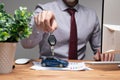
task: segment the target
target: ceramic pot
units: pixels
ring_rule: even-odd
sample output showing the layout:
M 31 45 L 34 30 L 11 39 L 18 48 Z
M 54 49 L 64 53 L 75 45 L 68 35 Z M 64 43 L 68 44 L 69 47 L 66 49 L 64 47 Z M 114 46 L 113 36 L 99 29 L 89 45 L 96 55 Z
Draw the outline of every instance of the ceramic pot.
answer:
M 18 43 L 8 43 L 4 42 L 6 43 L 0 43 L 0 74 L 4 74 L 12 72 L 14 63 L 14 59 L 16 50 L 16 44 Z

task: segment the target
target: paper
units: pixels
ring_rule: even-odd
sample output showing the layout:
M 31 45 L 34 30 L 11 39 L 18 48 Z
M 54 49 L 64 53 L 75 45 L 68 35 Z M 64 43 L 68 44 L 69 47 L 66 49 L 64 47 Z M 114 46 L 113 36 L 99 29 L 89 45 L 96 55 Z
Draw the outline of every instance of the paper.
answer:
M 104 26 L 105 26 L 109 29 L 113 31 L 120 31 L 120 25 L 116 25 L 104 24 Z
M 64 68 L 54 67 L 42 67 L 40 62 L 33 62 L 33 66 L 31 67 L 30 68 L 34 70 L 75 70 L 73 71 L 80 70 L 92 70 L 92 69 L 86 66 L 84 62 L 79 63 L 75 62 L 69 62 L 69 63 L 68 67 Z
M 112 50 L 116 50 L 114 51 L 119 50 L 120 50 L 120 25 L 116 25 L 104 24 L 103 28 L 103 32 L 102 45 L 102 52 L 105 53 L 107 51 Z
M 100 64 L 106 64 L 104 65 L 109 64 L 120 64 L 120 61 L 98 61 L 96 62 L 85 62 L 88 64 L 97 64 L 95 65 Z

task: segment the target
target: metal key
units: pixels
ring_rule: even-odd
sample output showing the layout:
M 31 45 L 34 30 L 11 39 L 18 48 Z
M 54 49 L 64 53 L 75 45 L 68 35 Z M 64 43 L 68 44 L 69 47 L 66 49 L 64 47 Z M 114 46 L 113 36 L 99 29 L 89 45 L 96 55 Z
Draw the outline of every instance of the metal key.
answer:
M 55 37 L 51 32 L 48 39 L 48 42 L 51 47 L 52 56 L 54 56 L 54 46 L 55 46 L 57 41 Z

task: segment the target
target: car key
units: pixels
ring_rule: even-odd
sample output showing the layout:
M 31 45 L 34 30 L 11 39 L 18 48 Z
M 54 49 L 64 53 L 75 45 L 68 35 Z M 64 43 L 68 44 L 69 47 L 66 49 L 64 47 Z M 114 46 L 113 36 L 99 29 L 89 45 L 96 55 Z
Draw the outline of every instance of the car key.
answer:
M 55 37 L 51 32 L 48 39 L 48 42 L 51 47 L 52 56 L 54 56 L 54 46 L 55 46 L 57 41 Z

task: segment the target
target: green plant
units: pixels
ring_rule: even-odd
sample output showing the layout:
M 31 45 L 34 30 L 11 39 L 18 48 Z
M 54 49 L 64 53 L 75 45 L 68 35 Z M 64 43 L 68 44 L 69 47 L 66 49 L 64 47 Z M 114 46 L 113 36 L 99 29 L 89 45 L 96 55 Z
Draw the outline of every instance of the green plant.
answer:
M 32 33 L 32 30 L 30 26 L 29 28 L 30 17 L 31 19 L 32 14 L 29 12 L 28 12 L 26 7 L 21 7 L 18 9 L 16 9 L 13 16 L 7 13 L 4 9 L 4 4 L 2 3 L 0 3 L 0 42 L 18 42 L 18 41 L 27 37 Z

